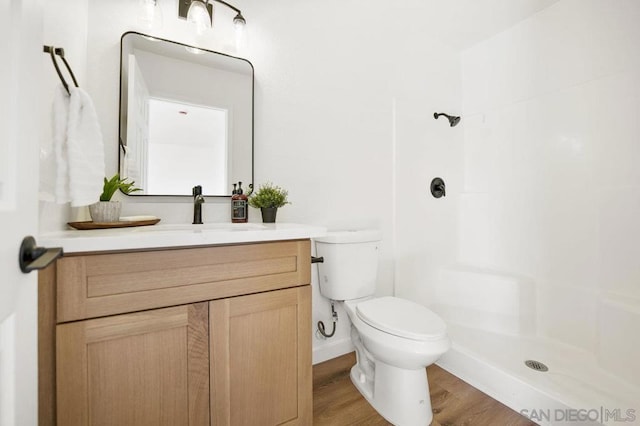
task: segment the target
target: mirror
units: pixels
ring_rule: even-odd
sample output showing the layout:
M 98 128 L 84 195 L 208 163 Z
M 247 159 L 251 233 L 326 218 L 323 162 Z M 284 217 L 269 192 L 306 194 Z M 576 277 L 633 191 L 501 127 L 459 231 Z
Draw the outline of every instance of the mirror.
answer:
M 132 192 L 130 196 L 151 195 L 191 195 L 192 186 L 201 185 L 205 196 L 230 196 L 233 183 L 241 181 L 246 189 L 253 181 L 253 65 L 247 60 L 133 32 L 126 32 L 121 39 L 120 97 L 120 140 L 119 159 L 121 176 L 131 179 L 142 191 Z

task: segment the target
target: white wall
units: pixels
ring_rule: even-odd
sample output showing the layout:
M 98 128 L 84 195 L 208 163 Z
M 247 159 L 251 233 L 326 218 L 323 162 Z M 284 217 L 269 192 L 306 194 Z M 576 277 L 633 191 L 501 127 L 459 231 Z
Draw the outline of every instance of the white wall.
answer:
M 255 183 L 271 181 L 288 189 L 292 203 L 278 213 L 278 221 L 318 224 L 333 228 L 379 228 L 384 233 L 378 293 L 392 294 L 394 279 L 394 218 L 406 222 L 426 219 L 419 229 L 402 228 L 403 240 L 417 233 L 443 242 L 448 257 L 455 245 L 448 232 L 455 232 L 454 195 L 435 205 L 427 191 L 431 178 L 439 174 L 446 178 L 452 195 L 460 185 L 452 162 L 460 145 L 451 143 L 460 129 L 453 133 L 443 120 L 433 121 L 433 111 L 459 111 L 459 64 L 457 56 L 427 33 L 429 27 L 403 9 L 378 0 L 363 8 L 353 2 L 316 2 L 240 0 L 235 2 L 247 19 L 247 43 L 242 50 L 234 50 L 231 16 L 219 6 L 216 30 L 197 40 L 189 26 L 175 17 L 176 0 L 160 0 L 164 17 L 164 27 L 151 34 L 250 59 L 255 68 Z M 117 171 L 118 96 L 120 35 L 129 30 L 140 30 L 132 0 L 87 0 L 86 78 L 79 80 L 94 100 L 105 140 L 108 173 Z M 123 214 L 155 214 L 167 222 L 189 223 L 192 213 L 191 200 L 157 197 L 137 199 L 123 197 Z M 349 329 L 345 312 L 338 311 L 341 319 L 336 337 L 328 341 L 314 340 L 315 361 L 343 352 L 349 345 Z M 204 206 L 204 220 L 210 222 L 229 221 L 229 200 L 208 199 Z M 402 253 L 403 276 L 413 280 L 423 259 L 412 246 Z M 318 294 L 314 267 L 313 320 L 330 321 L 329 303 Z M 396 168 L 394 155 L 413 161 L 412 143 L 420 141 L 419 171 L 404 166 Z M 54 221 L 49 220 L 41 230 L 61 229 L 68 218 L 63 206 Z M 85 16 L 70 14 L 55 21 L 56 26 L 65 26 L 65 20 L 83 20 Z M 68 56 L 74 66 L 86 60 L 81 53 Z M 420 295 L 425 288 L 408 288 L 407 296 Z M 258 212 L 251 209 L 250 221 L 260 221 Z M 59 44 L 71 43 L 71 37 L 65 37 Z
M 384 239 L 380 271 L 379 294 L 389 294 L 393 291 L 394 271 L 394 226 L 397 210 L 399 221 L 408 221 L 420 216 L 418 209 L 432 197 L 426 194 L 431 175 L 448 171 L 451 132 L 437 133 L 446 124 L 432 120 L 434 108 L 456 109 L 459 92 L 459 69 L 457 58 L 446 48 L 431 40 L 421 25 L 408 25 L 405 11 L 393 8 L 383 2 L 371 2 L 366 9 L 353 2 L 286 2 L 287 6 L 257 1 L 249 2 L 252 58 L 256 71 L 256 163 L 257 181 L 269 179 L 288 187 L 293 204 L 283 209 L 279 220 L 322 224 L 332 228 L 379 227 Z M 318 361 L 332 354 L 331 343 L 349 341 L 349 330 L 345 312 L 339 311 L 340 321 L 337 335 L 323 345 L 316 341 L 314 359 Z M 434 149 L 426 152 L 419 170 L 396 169 L 395 155 L 413 157 L 410 146 L 417 141 Z M 313 320 L 330 321 L 328 302 L 320 296 L 316 287 L 313 294 Z M 445 139 L 442 145 L 435 144 L 433 132 Z M 410 249 L 401 255 L 405 260 L 414 250 Z M 396 183 L 404 190 L 395 195 Z M 442 169 L 436 166 L 440 161 L 446 164 Z M 424 229 L 407 230 L 413 234 Z
M 459 56 L 454 52 L 442 51 L 436 63 L 421 64 L 417 62 L 407 65 L 423 77 L 421 85 L 407 90 L 396 99 L 395 110 L 395 188 L 395 192 L 396 275 L 395 279 L 397 295 L 426 305 L 432 304 L 434 284 L 442 267 L 456 262 L 457 253 L 458 199 L 462 184 L 462 140 L 465 118 L 453 129 L 446 118 L 434 119 L 433 112 L 444 112 L 460 116 L 460 69 Z M 435 199 L 430 192 L 430 183 L 435 176 L 445 180 L 446 196 Z
M 640 133 L 640 1 L 563 0 L 510 29 L 462 53 L 462 94 L 465 122 L 464 147 L 464 192 L 460 198 L 460 259 L 462 263 L 530 277 L 537 284 L 538 333 L 596 353 L 605 369 L 640 383 L 640 369 L 630 360 L 640 352 L 637 330 L 640 326 L 640 270 L 637 245 L 640 238 L 640 145 L 637 138 Z

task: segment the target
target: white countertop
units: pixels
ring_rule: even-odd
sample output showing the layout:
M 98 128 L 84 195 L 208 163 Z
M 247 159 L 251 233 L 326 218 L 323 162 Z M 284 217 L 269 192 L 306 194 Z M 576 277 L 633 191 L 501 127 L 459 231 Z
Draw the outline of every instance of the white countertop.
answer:
M 238 224 L 226 223 L 212 223 L 203 225 L 179 224 L 161 224 L 149 226 L 109 229 L 87 230 L 73 230 L 54 232 L 41 234 L 38 238 L 38 245 L 44 247 L 62 247 L 65 253 L 97 252 L 119 250 L 214 245 L 314 238 L 324 236 L 327 232 L 326 228 L 317 226 L 286 223 L 265 224 L 253 223 Z

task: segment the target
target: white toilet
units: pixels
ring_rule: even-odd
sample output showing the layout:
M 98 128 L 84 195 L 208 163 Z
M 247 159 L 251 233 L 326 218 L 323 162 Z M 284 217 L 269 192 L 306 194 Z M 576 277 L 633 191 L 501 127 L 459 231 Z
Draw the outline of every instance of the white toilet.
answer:
M 421 426 L 430 424 L 432 420 L 431 404 L 425 367 L 433 363 L 450 348 L 450 343 L 443 320 L 427 308 L 410 301 L 394 297 L 374 297 L 378 262 L 378 249 L 381 238 L 380 232 L 375 230 L 329 232 L 326 237 L 316 238 L 316 255 L 324 258 L 324 262 L 319 264 L 320 293 L 331 300 L 344 301 L 344 307 L 352 323 L 351 338 L 356 349 L 357 363 L 351 369 L 352 382 L 378 413 L 396 426 Z

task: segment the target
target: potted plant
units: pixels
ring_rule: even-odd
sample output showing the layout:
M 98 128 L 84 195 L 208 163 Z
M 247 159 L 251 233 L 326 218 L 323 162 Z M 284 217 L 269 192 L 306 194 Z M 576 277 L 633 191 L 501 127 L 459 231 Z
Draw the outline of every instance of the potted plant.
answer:
M 269 182 L 262 185 L 254 192 L 250 195 L 248 201 L 250 206 L 252 207 L 261 209 L 262 217 L 264 223 L 275 223 L 276 219 L 277 209 L 287 204 L 290 204 L 287 199 L 289 192 Z
M 120 216 L 121 206 L 120 201 L 112 201 L 111 198 L 119 188 L 124 194 L 129 194 L 132 192 L 139 191 L 142 189 L 134 187 L 134 181 L 127 182 L 127 178 L 121 179 L 118 172 L 113 177 L 108 180 L 104 178 L 103 192 L 100 194 L 99 201 L 89 206 L 90 215 L 94 222 L 117 222 Z

